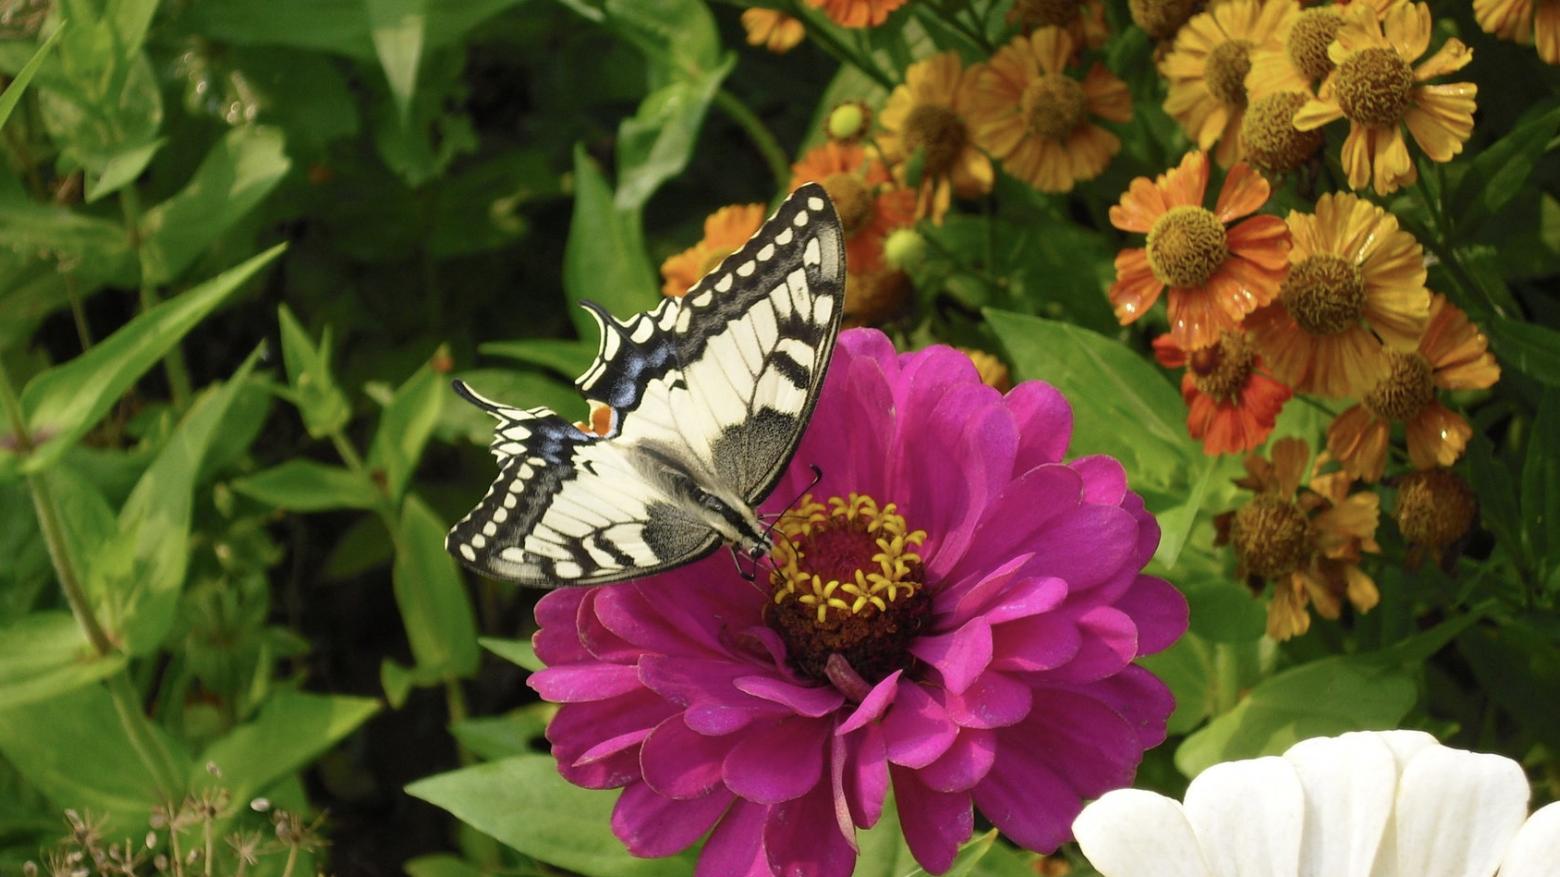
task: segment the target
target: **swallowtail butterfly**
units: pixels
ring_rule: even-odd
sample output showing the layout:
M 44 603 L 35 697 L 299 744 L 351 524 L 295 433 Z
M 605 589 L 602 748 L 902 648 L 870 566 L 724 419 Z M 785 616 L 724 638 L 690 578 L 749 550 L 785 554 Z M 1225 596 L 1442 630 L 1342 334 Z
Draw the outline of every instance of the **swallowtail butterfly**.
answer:
M 576 383 L 591 406 L 593 431 L 583 430 L 545 407 L 521 409 L 488 400 L 457 380 L 455 391 L 499 420 L 491 446 L 500 474 L 476 508 L 451 529 L 445 545 L 465 565 L 482 574 L 539 587 L 604 584 L 639 577 L 698 560 L 726 542 L 755 561 L 770 551 L 770 538 L 754 512 L 781 478 L 810 419 L 840 326 L 845 274 L 843 231 L 823 187 L 810 183 L 794 192 L 752 238 L 679 299 L 668 298 L 655 308 L 620 322 L 597 305 L 585 305 L 600 327 L 597 358 Z

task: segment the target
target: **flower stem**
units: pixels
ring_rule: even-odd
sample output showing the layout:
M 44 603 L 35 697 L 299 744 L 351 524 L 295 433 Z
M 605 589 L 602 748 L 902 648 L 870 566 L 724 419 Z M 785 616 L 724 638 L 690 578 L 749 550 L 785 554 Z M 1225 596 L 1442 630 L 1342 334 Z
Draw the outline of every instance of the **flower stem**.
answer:
M 1222 715 L 1235 707 L 1239 700 L 1239 661 L 1230 644 L 1217 642 L 1214 646 L 1214 672 L 1215 680 L 1213 715 Z
M 132 248 L 136 253 L 141 275 L 139 297 L 142 313 L 148 311 L 160 303 L 160 297 L 154 285 L 147 281 L 148 272 L 146 263 L 142 230 L 142 212 L 138 195 L 133 185 L 121 189 L 120 200 L 127 234 Z M 164 367 L 175 407 L 181 410 L 188 407 L 192 394 L 192 389 L 187 366 L 181 347 L 175 342 L 164 358 Z
M 764 160 L 775 179 L 778 190 L 783 191 L 787 189 L 791 177 L 790 166 L 786 153 L 772 133 L 749 107 L 725 89 L 720 89 L 715 92 L 714 102 L 732 121 L 742 128 Z
M 869 56 L 863 56 L 839 40 L 828 29 L 828 25 L 821 23 L 811 10 L 803 8 L 797 0 L 785 0 L 785 13 L 802 21 L 807 25 L 807 31 L 820 45 L 827 52 L 843 62 L 852 65 L 872 79 L 886 90 L 892 90 L 895 85 L 894 80 L 885 74 Z

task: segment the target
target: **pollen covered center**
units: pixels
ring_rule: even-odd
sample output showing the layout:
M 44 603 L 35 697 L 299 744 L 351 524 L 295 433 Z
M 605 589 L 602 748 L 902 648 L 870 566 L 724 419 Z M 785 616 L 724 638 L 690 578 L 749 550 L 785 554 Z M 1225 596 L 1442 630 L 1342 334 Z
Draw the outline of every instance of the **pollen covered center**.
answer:
M 1395 50 L 1384 48 L 1366 48 L 1344 60 L 1337 71 L 1335 88 L 1340 108 L 1351 121 L 1369 126 L 1383 127 L 1395 125 L 1401 121 L 1410 105 L 1415 82 L 1412 68 Z
M 1049 73 L 1028 84 L 1020 96 L 1020 110 L 1030 130 L 1042 137 L 1055 140 L 1062 140 L 1076 130 L 1085 117 L 1086 97 L 1080 84 L 1064 74 Z
M 1280 288 L 1279 300 L 1306 333 L 1314 335 L 1333 335 L 1356 325 L 1363 314 L 1367 299 L 1363 278 L 1359 269 L 1340 257 L 1325 253 L 1309 256 L 1294 266 Z
M 909 113 L 904 124 L 905 149 L 911 154 L 921 150 L 923 157 L 923 174 L 928 177 L 946 176 L 953 168 L 968 141 L 968 130 L 958 115 L 950 107 L 933 104 L 918 104 Z
M 1263 97 L 1252 103 L 1242 121 L 1241 137 L 1247 149 L 1248 161 L 1266 175 L 1276 175 L 1295 170 L 1305 163 L 1324 143 L 1324 134 L 1320 129 L 1301 131 L 1295 128 L 1292 122 L 1294 115 L 1308 101 L 1308 95 L 1300 92 L 1277 92 Z
M 1326 7 L 1302 11 L 1290 32 L 1285 47 L 1289 60 L 1307 79 L 1313 82 L 1320 80 L 1333 70 L 1334 65 L 1328 55 L 1328 48 L 1344 22 L 1342 16 L 1332 9 Z
M 870 223 L 874 214 L 874 199 L 870 189 L 861 177 L 848 173 L 836 173 L 823 180 L 822 184 L 834 205 L 846 236 L 852 236 Z
M 1154 223 L 1147 236 L 1147 258 L 1156 278 L 1170 286 L 1189 287 L 1201 285 L 1211 278 L 1228 256 L 1226 230 L 1213 213 L 1201 207 L 1183 205 L 1170 209 Z
M 1250 50 L 1252 45 L 1246 40 L 1229 40 L 1217 46 L 1208 56 L 1205 68 L 1206 83 L 1209 90 L 1220 102 L 1232 107 L 1244 107 L 1248 103 L 1245 79 L 1251 68 Z
M 1013 17 L 1025 27 L 1036 29 L 1049 26 L 1063 26 L 1071 23 L 1078 16 L 1083 0 L 1016 0 L 1013 9 Z
M 1255 366 L 1255 350 L 1242 332 L 1224 333 L 1216 345 L 1195 351 L 1190 356 L 1189 363 L 1197 389 L 1221 403 L 1235 401 L 1246 385 Z
M 1231 540 L 1242 566 L 1250 575 L 1270 579 L 1287 575 L 1302 565 L 1310 556 L 1310 525 L 1305 515 L 1294 502 L 1272 495 L 1259 495 L 1236 512 L 1231 529 Z
M 1420 354 L 1387 350 L 1389 372 L 1362 400 L 1367 410 L 1379 417 L 1399 421 L 1407 421 L 1416 416 L 1434 398 L 1433 372 L 1428 362 Z
M 830 656 L 839 655 L 864 681 L 875 682 L 909 663 L 908 645 L 929 620 L 932 604 L 922 582 L 922 559 L 915 549 L 927 538 L 924 530 L 911 530 L 892 502 L 881 506 L 873 498 L 852 492 L 847 498 L 830 497 L 825 505 L 808 495 L 776 524 L 771 579 L 774 594 L 766 613 L 766 622 L 784 638 L 790 659 L 799 671 L 821 681 L 829 680 Z

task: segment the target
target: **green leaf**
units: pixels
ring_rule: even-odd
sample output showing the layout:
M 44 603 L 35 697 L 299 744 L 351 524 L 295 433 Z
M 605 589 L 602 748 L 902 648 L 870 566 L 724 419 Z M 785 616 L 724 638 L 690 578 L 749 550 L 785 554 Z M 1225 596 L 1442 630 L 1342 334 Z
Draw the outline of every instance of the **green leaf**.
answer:
M 145 283 L 160 285 L 172 281 L 207 247 L 269 194 L 291 166 L 284 150 L 284 137 L 278 128 L 263 126 L 246 126 L 233 129 L 213 147 L 182 191 L 146 212 L 140 231 L 144 239 L 141 254 Z
M 729 55 L 717 67 L 694 78 L 676 80 L 652 92 L 643 100 L 634 116 L 623 121 L 619 126 L 617 146 L 617 164 L 618 184 L 614 202 L 619 211 L 636 214 L 662 184 L 685 169 L 696 145 L 706 112 L 722 82 L 735 64 L 735 55 Z
M 22 403 L 36 448 L 25 464 L 27 471 L 38 471 L 48 466 L 92 428 L 129 387 L 189 331 L 261 269 L 282 252 L 286 245 L 279 245 L 206 282 L 139 315 L 108 338 L 74 360 L 52 368 L 33 378 L 22 393 Z M 11 453 L 0 446 L 0 468 Z
M 0 192 L 0 239 L 6 248 L 19 255 L 46 259 L 57 272 L 88 288 L 104 283 L 133 286 L 139 279 L 138 268 L 123 227 L 116 223 L 84 214 L 60 205 L 35 202 L 17 190 Z
M 549 339 L 523 339 L 512 341 L 488 342 L 479 345 L 478 349 L 481 354 L 504 357 L 549 370 L 571 381 L 585 372 L 593 362 L 596 354 L 596 345 L 588 341 Z
M 495 760 L 520 755 L 535 754 L 534 744 L 542 739 L 547 725 L 557 706 L 539 701 L 501 716 L 468 719 L 452 725 L 450 730 L 461 746 L 485 760 Z
M 424 43 L 427 12 L 427 0 L 364 0 L 366 7 L 373 44 L 393 96 L 403 120 L 409 117 Z
M 183 19 L 190 31 L 215 41 L 246 46 L 285 46 L 344 55 L 375 64 L 380 59 L 373 37 L 373 28 L 364 0 L 202 0 L 183 11 Z M 524 0 L 426 0 L 423 53 L 459 43 L 466 33 L 501 11 L 519 4 Z
M 1185 734 L 1197 727 L 1214 709 L 1214 648 L 1193 633 L 1187 633 L 1168 649 L 1139 659 L 1139 663 L 1171 688 L 1175 701 L 1175 709 L 1166 724 L 1169 734 Z
M 1189 605 L 1192 632 L 1213 643 L 1243 643 L 1258 640 L 1264 635 L 1266 624 L 1266 605 L 1244 587 L 1227 579 L 1210 580 L 1184 586 L 1183 590 Z
M 720 63 L 720 42 L 715 22 L 704 0 L 560 0 L 564 5 L 638 47 L 663 74 L 681 74 L 693 76 L 712 70 Z
M 351 416 L 350 405 L 335 383 L 330 367 L 331 347 L 330 328 L 326 328 L 317 348 L 285 304 L 279 307 L 278 314 L 284 361 L 292 392 L 292 402 L 297 407 L 311 437 L 318 439 L 326 437 L 345 427 Z
M 439 674 L 446 678 L 467 676 L 475 672 L 480 658 L 472 606 L 454 561 L 444 548 L 446 525 L 417 495 L 411 494 L 404 503 L 396 543 L 397 552 L 392 571 L 394 592 L 413 655 L 420 671 Z
M 1521 503 L 1525 542 L 1529 556 L 1538 559 L 1542 565 L 1540 573 L 1546 572 L 1560 562 L 1554 555 L 1560 552 L 1560 390 L 1549 389 L 1543 395 L 1528 443 L 1521 481 Z
M 1179 481 L 1197 450 L 1184 429 L 1185 408 L 1178 393 L 1153 365 L 1118 342 L 1070 324 L 996 310 L 986 310 L 986 318 L 1007 351 L 1019 378 L 1044 380 L 1064 393 L 1072 407 L 1074 427 L 1069 453 L 1076 455 L 1106 453 L 1122 461 L 1135 484 L 1166 487 Z
M 300 513 L 309 513 L 345 508 L 374 509 L 384 498 L 369 480 L 344 468 L 295 457 L 271 468 L 233 482 L 232 487 L 238 492 L 274 507 Z
M 1459 237 L 1468 238 L 1520 192 L 1560 127 L 1560 103 L 1549 101 L 1547 107 L 1531 109 L 1514 128 L 1473 159 L 1452 193 L 1448 209 Z
M 46 611 L 32 614 L 0 629 L 0 710 L 56 697 L 108 676 L 125 666 L 127 659 L 122 653 L 97 656 L 73 616 L 69 612 Z
M 646 254 L 637 215 L 628 215 L 616 209 L 611 188 L 594 161 L 590 159 L 582 145 L 575 148 L 575 202 L 564 257 L 563 281 L 568 301 L 575 305 L 586 299 L 594 301 L 620 319 L 650 308 L 659 300 L 659 287 L 655 280 L 656 274 Z M 595 339 L 596 324 L 584 310 L 571 307 L 570 315 L 582 339 Z
M 694 856 L 689 853 L 662 859 L 642 859 L 631 856 L 611 832 L 610 823 L 616 792 L 588 790 L 572 786 L 559 775 L 552 758 L 540 755 L 522 755 L 420 780 L 407 787 L 408 793 L 452 813 L 463 822 L 527 855 L 587 877 L 685 877 L 694 870 Z
M 178 600 L 188 567 L 193 494 L 203 464 L 259 358 L 258 348 L 221 387 L 210 390 L 197 400 L 135 486 L 119 513 L 117 539 L 126 542 L 132 561 L 127 577 L 112 588 L 118 605 L 124 605 L 118 626 L 123 649 L 133 656 L 155 652 L 174 623 Z
M 221 771 L 220 783 L 230 791 L 235 802 L 245 804 L 255 795 L 277 781 L 305 767 L 375 714 L 380 707 L 378 701 L 367 698 L 283 691 L 270 698 L 254 720 L 236 728 L 206 748 L 196 768 L 188 773 L 192 786 L 212 785 L 214 781 L 203 765 L 215 763 Z
M 1560 333 L 1541 325 L 1492 315 L 1487 326 L 1490 338 L 1501 362 L 1550 387 L 1560 387 Z
M 111 697 L 103 686 L 88 686 L 52 699 L 0 710 L 0 751 L 12 767 L 59 809 L 72 808 L 108 817 L 107 837 L 144 832 L 153 808 L 161 803 L 157 785 L 125 731 Z M 148 726 L 156 745 L 169 754 L 181 774 L 189 771 L 189 758 L 159 726 Z
M 421 856 L 407 861 L 402 865 L 408 877 L 486 877 L 488 872 L 479 867 L 451 854 L 434 854 Z
M 425 364 L 400 387 L 385 408 L 369 450 L 368 465 L 372 471 L 385 473 L 386 490 L 392 500 L 399 501 L 431 435 L 439 420 L 442 406 L 449 393 L 448 386 L 440 373 L 434 371 L 431 365 Z
M 1210 766 L 1223 761 L 1279 754 L 1297 741 L 1313 736 L 1330 736 L 1354 730 L 1378 730 L 1396 727 L 1416 701 L 1416 686 L 1410 674 L 1402 667 L 1384 666 L 1362 657 L 1332 656 L 1279 673 L 1258 685 L 1236 706 L 1187 738 L 1175 752 L 1176 767 L 1191 778 Z
M 26 64 L 16 74 L 0 96 L 0 127 L 3 127 L 18 104 L 28 85 L 69 25 L 69 21 L 61 20 L 54 30 L 36 50 Z
M 93 203 L 135 181 L 166 142 L 166 138 L 160 138 L 149 143 L 138 145 L 127 149 L 110 158 L 98 171 L 87 173 L 85 185 L 85 203 Z
M 488 637 L 484 637 L 479 640 L 481 646 L 501 658 L 533 672 L 543 670 L 546 666 L 536 655 L 531 642 L 527 640 L 512 640 Z

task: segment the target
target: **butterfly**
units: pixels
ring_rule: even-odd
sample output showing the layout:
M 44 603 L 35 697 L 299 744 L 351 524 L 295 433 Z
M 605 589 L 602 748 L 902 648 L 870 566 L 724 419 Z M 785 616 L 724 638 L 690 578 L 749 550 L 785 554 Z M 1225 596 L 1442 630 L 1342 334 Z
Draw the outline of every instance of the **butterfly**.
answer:
M 456 392 L 498 420 L 491 446 L 500 473 L 477 507 L 450 530 L 445 546 L 464 565 L 485 575 L 540 587 L 598 585 L 641 577 L 698 560 L 725 543 L 755 562 L 769 553 L 771 540 L 754 510 L 776 486 L 794 455 L 818 398 L 841 322 L 845 274 L 844 234 L 833 206 L 821 185 L 809 184 L 797 189 L 742 248 L 729 256 L 683 295 L 621 322 L 594 303 L 583 303 L 598 325 L 601 338 L 594 362 L 575 382 L 591 409 L 588 431 L 544 407 L 520 409 L 484 398 L 461 381 L 454 382 Z

